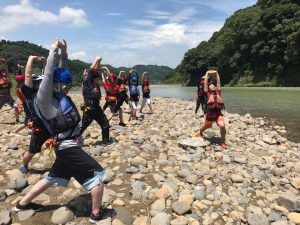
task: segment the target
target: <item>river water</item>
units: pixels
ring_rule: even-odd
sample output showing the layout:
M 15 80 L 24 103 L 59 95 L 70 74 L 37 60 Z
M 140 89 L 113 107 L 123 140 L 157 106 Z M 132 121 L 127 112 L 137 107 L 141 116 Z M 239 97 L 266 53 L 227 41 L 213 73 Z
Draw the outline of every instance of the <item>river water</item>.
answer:
M 300 143 L 300 88 L 259 88 L 237 87 L 224 87 L 222 90 L 222 95 L 227 111 L 234 113 L 244 114 L 249 113 L 255 117 L 266 117 L 268 121 L 287 128 L 290 139 L 296 142 Z M 157 96 L 177 98 L 179 99 L 194 100 L 196 96 L 197 88 L 195 87 L 167 86 L 169 85 L 155 86 L 151 86 L 151 96 Z

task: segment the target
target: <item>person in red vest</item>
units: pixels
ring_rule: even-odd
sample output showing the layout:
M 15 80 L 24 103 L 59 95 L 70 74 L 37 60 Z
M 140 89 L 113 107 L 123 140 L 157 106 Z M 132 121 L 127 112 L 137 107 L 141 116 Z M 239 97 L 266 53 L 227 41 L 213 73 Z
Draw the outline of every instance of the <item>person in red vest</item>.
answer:
M 117 85 L 115 82 L 116 78 L 116 74 L 110 72 L 108 68 L 105 66 L 104 66 L 100 69 L 102 69 L 102 74 L 101 72 L 102 78 L 103 86 L 106 92 L 105 98 L 106 102 L 104 106 L 103 107 L 103 111 L 105 111 L 108 106 L 109 106 L 112 113 L 114 112 L 114 109 L 116 105 L 117 99 Z
M 6 104 L 10 105 L 9 106 L 15 110 L 15 114 L 16 124 L 18 125 L 20 124 L 19 119 L 19 111 L 18 106 L 15 101 L 12 97 L 10 93 L 10 90 L 12 86 L 12 84 L 8 76 L 8 68 L 6 60 L 0 58 L 0 64 L 4 65 L 4 69 L 1 69 L 0 72 L 0 110 Z
M 148 72 L 144 72 L 142 76 L 142 88 L 143 98 L 141 106 L 140 111 L 142 114 L 142 110 L 147 104 L 149 107 L 151 115 L 153 112 L 151 104 L 150 93 L 150 81 Z
M 106 81 L 107 82 L 103 82 L 104 89 L 105 89 L 107 94 L 106 99 L 111 110 L 112 114 L 108 119 L 110 121 L 119 111 L 119 121 L 120 119 L 119 125 L 122 126 L 126 126 L 126 125 L 123 120 L 123 111 L 121 107 L 122 104 L 120 102 L 120 89 L 119 85 L 116 84 L 116 80 L 117 80 L 116 74 L 111 73 L 107 67 L 102 67 L 102 69 L 106 72 L 107 76 L 107 78 L 104 77 L 106 76 L 103 76 L 103 79 L 106 79 Z M 105 106 L 107 107 L 105 103 Z
M 225 126 L 223 115 L 221 111 L 224 107 L 223 101 L 220 95 L 221 93 L 220 77 L 217 71 L 215 70 L 208 70 L 206 73 L 204 80 L 204 91 L 207 97 L 207 109 L 208 109 L 204 125 L 203 126 L 200 130 L 200 132 L 199 137 L 203 137 L 203 133 L 206 129 L 211 128 L 214 122 L 219 126 L 221 135 L 220 146 L 226 150 L 227 146 L 225 142 L 226 131 Z M 216 78 L 216 87 L 214 81 L 210 80 L 209 79 L 209 74 L 215 74 Z

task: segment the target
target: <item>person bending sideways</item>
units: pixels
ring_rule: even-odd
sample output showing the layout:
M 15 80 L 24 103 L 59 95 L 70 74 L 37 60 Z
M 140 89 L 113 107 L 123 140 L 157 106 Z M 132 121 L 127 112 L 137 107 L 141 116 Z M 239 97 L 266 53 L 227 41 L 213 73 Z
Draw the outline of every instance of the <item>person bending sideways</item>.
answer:
M 225 149 L 227 148 L 225 141 L 226 132 L 224 120 L 221 110 L 223 109 L 224 105 L 222 99 L 220 95 L 221 92 L 220 79 L 218 72 L 214 70 L 210 70 L 206 72 L 206 73 L 204 81 L 204 92 L 206 93 L 207 97 L 207 107 L 208 113 L 207 111 L 205 122 L 203 126 L 200 130 L 200 132 L 199 136 L 203 138 L 203 133 L 206 129 L 211 128 L 214 122 L 219 126 L 221 135 L 220 146 Z M 208 77 L 210 73 L 216 73 L 216 87 L 213 81 L 208 81 Z

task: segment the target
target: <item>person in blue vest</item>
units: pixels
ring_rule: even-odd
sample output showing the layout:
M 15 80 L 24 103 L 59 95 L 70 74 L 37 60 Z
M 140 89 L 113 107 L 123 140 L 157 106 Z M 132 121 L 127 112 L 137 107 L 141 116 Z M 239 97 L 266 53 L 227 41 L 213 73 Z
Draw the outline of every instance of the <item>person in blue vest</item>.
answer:
M 14 211 L 19 211 L 31 209 L 37 211 L 41 210 L 43 206 L 38 204 L 32 203 L 32 200 L 54 184 L 66 187 L 71 177 L 73 177 L 82 185 L 85 190 L 90 191 L 92 199 L 92 212 L 90 216 L 90 222 L 95 223 L 104 218 L 104 210 L 100 210 L 104 187 L 104 179 L 106 178 L 104 170 L 92 157 L 81 148 L 78 139 L 80 135 L 80 115 L 76 107 L 71 99 L 67 94 L 71 87 L 72 79 L 72 75 L 66 68 L 67 57 L 66 42 L 62 43 L 57 40 L 52 46 L 52 50 L 50 50 L 45 70 L 44 77 L 41 83 L 34 103 L 35 109 L 38 115 L 43 122 L 45 126 L 54 138 L 56 159 L 48 175 L 34 185 L 31 189 L 17 204 L 14 208 Z M 61 58 L 59 68 L 54 69 L 55 56 L 60 48 L 61 52 Z

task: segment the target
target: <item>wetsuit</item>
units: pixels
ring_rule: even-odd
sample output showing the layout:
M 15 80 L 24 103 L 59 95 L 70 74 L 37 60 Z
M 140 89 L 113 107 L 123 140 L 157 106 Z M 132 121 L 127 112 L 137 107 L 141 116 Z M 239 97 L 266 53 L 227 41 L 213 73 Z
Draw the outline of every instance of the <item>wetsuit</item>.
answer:
M 83 112 L 83 116 L 80 130 L 80 134 L 82 134 L 85 130 L 92 122 L 94 120 L 99 124 L 102 130 L 102 137 L 103 141 L 109 141 L 109 122 L 106 116 L 100 106 L 99 103 L 101 96 L 100 88 L 99 84 L 93 82 L 93 73 L 94 73 L 93 69 L 90 69 L 87 75 L 83 79 L 82 85 L 83 91 L 84 104 L 88 109 Z

